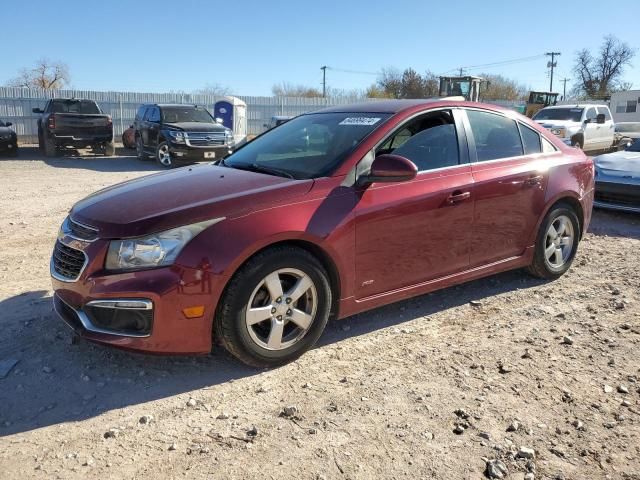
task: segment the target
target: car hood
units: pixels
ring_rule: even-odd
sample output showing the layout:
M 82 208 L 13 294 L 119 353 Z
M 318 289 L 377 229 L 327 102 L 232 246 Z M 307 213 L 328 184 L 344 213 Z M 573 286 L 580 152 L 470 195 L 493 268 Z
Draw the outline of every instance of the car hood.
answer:
M 546 128 L 555 128 L 560 127 L 569 128 L 573 127 L 575 128 L 580 126 L 580 122 L 575 122 L 568 120 L 535 120 L 535 122 L 541 125 Z
M 621 151 L 598 156 L 594 160 L 594 164 L 598 172 L 608 176 L 626 178 L 628 179 L 633 178 L 640 179 L 640 152 Z
M 226 130 L 225 126 L 218 124 L 213 124 L 198 122 L 179 122 L 177 123 L 165 123 L 164 126 L 167 127 L 178 129 L 186 131 L 201 132 L 222 132 Z
M 138 178 L 103 189 L 85 198 L 72 207 L 70 215 L 75 221 L 98 228 L 100 238 L 121 238 L 141 236 L 183 225 L 220 217 L 232 217 L 307 194 L 313 184 L 313 180 L 297 180 L 206 164 L 202 164 Z

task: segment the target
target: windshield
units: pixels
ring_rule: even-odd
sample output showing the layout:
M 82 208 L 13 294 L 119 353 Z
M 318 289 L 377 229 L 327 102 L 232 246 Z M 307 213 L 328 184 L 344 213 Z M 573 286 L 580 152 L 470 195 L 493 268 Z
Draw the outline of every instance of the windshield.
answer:
M 316 178 L 328 174 L 340 164 L 346 157 L 365 137 L 389 118 L 392 114 L 368 113 L 318 113 L 299 116 L 267 132 L 246 145 L 224 160 L 224 165 L 232 167 L 265 171 L 268 170 L 298 179 Z
M 583 110 L 582 108 L 550 108 L 548 109 L 543 109 L 536 113 L 533 118 L 535 120 L 561 120 L 566 121 L 579 122 L 582 116 Z
M 615 129 L 618 132 L 640 132 L 640 123 L 632 122 L 627 122 L 623 123 L 620 123 L 616 124 Z
M 89 114 L 99 114 L 101 113 L 96 103 L 88 100 L 52 100 L 51 111 L 53 113 L 66 113 Z
M 162 114 L 164 123 L 177 123 L 186 122 L 209 123 L 215 123 L 214 119 L 205 108 L 199 107 L 191 107 L 188 106 L 184 107 L 162 107 Z

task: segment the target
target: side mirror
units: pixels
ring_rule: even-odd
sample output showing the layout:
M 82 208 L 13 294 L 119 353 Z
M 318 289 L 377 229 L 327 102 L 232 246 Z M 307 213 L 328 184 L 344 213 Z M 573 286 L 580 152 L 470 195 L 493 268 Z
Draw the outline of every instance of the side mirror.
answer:
M 12 122 L 5 122 L 5 126 L 8 127 L 13 125 Z
M 358 185 L 364 185 L 376 182 L 401 182 L 411 180 L 416 177 L 418 170 L 415 164 L 407 158 L 398 155 L 388 154 L 384 154 L 375 158 L 371 165 L 369 174 L 361 176 L 358 180 Z
M 218 117 L 219 118 L 215 118 L 215 122 L 218 124 L 223 124 L 223 119 Z
M 37 114 L 41 114 L 45 112 L 42 109 L 38 108 L 32 108 L 32 112 Z
M 130 128 L 134 128 L 134 125 L 133 124 L 128 127 Z
M 596 118 L 596 123 L 599 124 L 604 124 L 605 122 L 605 114 L 598 114 Z

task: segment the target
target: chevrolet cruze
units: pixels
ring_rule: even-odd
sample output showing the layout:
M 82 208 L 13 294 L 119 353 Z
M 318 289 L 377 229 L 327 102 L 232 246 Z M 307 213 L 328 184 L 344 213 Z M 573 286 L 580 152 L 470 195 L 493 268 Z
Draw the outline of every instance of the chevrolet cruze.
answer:
M 51 260 L 55 309 L 70 326 L 89 340 L 127 349 L 167 354 L 208 353 L 219 342 L 244 363 L 261 367 L 282 364 L 299 356 L 317 342 L 329 318 L 340 318 L 434 290 L 511 269 L 524 268 L 538 277 L 554 279 L 568 270 L 591 217 L 595 175 L 592 161 L 525 117 L 498 107 L 471 102 L 407 100 L 374 102 L 335 107 L 297 117 L 244 145 L 224 160 L 147 176 L 101 190 L 75 204 L 61 227 Z

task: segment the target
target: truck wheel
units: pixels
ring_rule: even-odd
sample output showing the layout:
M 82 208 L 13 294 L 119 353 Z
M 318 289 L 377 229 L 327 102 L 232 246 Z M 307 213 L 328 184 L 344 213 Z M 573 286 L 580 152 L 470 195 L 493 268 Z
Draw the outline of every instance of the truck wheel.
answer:
M 46 157 L 54 157 L 58 154 L 55 143 L 50 139 L 45 136 L 43 140 L 44 146 L 44 152 Z
M 581 140 L 582 139 L 576 138 L 572 140 L 572 142 L 571 146 L 572 146 L 581 150 L 583 149 L 583 144 Z
M 44 145 L 41 132 L 38 132 L 38 147 L 40 151 L 40 152 L 44 152 Z
M 104 154 L 107 156 L 114 156 L 115 154 L 115 149 L 114 142 L 112 141 L 104 144 Z
M 159 164 L 165 168 L 171 168 L 174 166 L 173 161 L 170 154 L 168 142 L 164 141 L 159 144 L 156 151 L 156 160 Z

